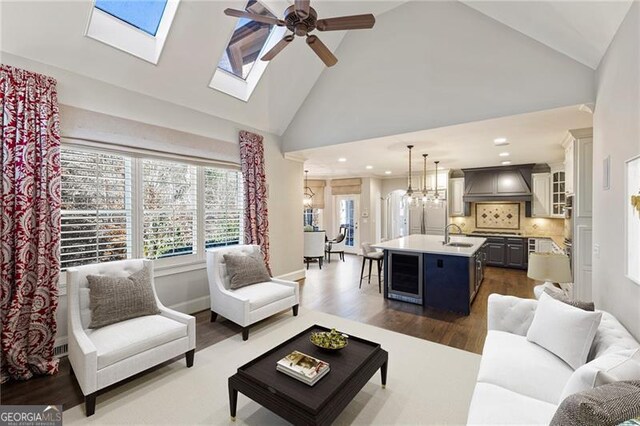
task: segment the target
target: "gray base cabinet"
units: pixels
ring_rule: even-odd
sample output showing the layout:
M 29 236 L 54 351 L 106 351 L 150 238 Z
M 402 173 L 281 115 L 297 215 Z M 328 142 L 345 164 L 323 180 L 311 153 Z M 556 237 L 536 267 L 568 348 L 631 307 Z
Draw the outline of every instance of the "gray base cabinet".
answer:
M 487 266 L 503 267 L 517 269 L 527 269 L 528 263 L 527 238 L 501 237 L 488 237 L 485 244 L 486 260 Z

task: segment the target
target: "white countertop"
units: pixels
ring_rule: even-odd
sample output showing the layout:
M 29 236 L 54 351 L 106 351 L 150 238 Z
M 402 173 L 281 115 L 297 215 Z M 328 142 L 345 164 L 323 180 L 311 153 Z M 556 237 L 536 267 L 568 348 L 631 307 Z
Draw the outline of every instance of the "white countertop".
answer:
M 416 252 L 423 253 L 449 255 L 471 257 L 485 242 L 487 238 L 475 237 L 464 237 L 456 235 L 451 235 L 451 242 L 466 242 L 474 245 L 470 247 L 458 247 L 446 246 L 443 244 L 444 238 L 443 236 L 417 234 L 384 242 L 373 244 L 372 247 L 379 249 L 398 251 Z

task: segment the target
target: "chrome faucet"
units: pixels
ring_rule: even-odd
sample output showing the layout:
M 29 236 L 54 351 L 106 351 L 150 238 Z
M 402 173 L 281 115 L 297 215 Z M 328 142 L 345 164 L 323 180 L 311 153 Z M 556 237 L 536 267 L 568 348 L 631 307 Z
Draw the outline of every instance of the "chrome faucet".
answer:
M 444 230 L 444 238 L 443 245 L 446 245 L 450 243 L 450 237 L 449 228 L 453 226 L 457 228 L 459 234 L 463 234 L 463 232 L 461 228 L 456 224 L 452 223 L 448 225 L 447 225 Z

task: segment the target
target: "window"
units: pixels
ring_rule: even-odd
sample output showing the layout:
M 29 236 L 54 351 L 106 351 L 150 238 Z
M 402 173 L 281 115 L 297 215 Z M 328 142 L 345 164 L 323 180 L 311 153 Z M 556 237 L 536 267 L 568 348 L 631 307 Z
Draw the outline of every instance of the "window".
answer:
M 243 202 L 242 177 L 241 172 L 223 169 L 204 167 L 204 175 L 205 239 L 205 248 L 209 248 L 229 245 L 240 244 L 241 240 L 243 221 Z
M 222 91 L 244 101 L 248 100 L 269 63 L 258 59 L 284 37 L 287 28 L 257 22 L 243 18 L 239 18 L 236 23 L 235 29 L 218 65 L 210 84 L 211 88 Z M 252 13 L 273 17 L 277 17 L 264 4 L 255 0 L 250 0 L 244 9 Z
M 143 187 L 144 196 L 143 209 L 143 251 L 144 257 L 154 259 L 179 255 L 192 254 L 197 253 L 197 230 L 196 167 L 190 164 L 150 159 L 144 159 L 142 163 Z
M 178 6 L 179 0 L 96 0 L 87 25 L 86 36 L 133 55 L 152 63 L 157 64 Z
M 273 25 L 257 22 L 244 18 L 239 18 L 236 25 L 234 32 L 220 61 L 218 67 L 245 80 L 258 58 L 271 32 Z M 264 6 L 255 0 L 250 0 L 245 8 L 247 12 L 275 18 Z
M 225 169 L 199 163 L 152 157 L 137 153 L 123 153 L 79 146 L 63 145 L 61 152 L 62 174 L 62 209 L 61 268 L 140 257 L 158 260 L 160 266 L 200 262 L 204 260 L 205 248 L 243 243 L 243 206 L 242 173 L 234 169 Z
M 131 258 L 132 251 L 131 234 L 132 215 L 131 196 L 131 159 L 123 155 L 89 152 L 79 150 L 63 149 L 61 153 L 62 176 L 61 189 L 62 197 L 61 268 L 65 269 L 73 266 Z
M 155 37 L 164 11 L 166 6 L 167 0 L 138 0 L 128 1 L 106 0 L 95 0 L 95 7 Z

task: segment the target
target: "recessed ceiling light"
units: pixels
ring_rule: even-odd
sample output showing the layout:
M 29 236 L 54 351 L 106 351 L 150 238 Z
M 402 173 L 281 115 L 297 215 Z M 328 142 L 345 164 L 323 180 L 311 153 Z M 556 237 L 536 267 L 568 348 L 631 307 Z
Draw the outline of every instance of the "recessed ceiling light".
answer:
M 498 155 L 501 157 L 508 157 L 510 155 L 509 152 L 502 152 Z
M 373 166 L 369 165 L 368 166 L 367 164 L 366 169 L 371 170 L 369 169 L 373 169 Z
M 338 161 L 341 162 L 346 162 L 347 160 L 348 159 L 341 157 L 343 158 L 339 158 Z
M 500 164 L 505 165 L 510 165 L 511 163 L 511 161 L 502 161 L 502 163 Z
M 387 175 L 389 175 L 393 172 L 389 171 L 386 171 L 384 173 Z
M 496 146 L 500 146 L 507 145 L 509 144 L 506 138 L 502 137 L 494 139 L 494 143 Z

